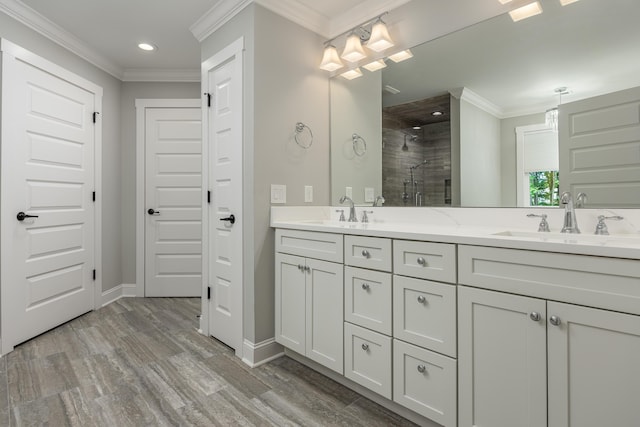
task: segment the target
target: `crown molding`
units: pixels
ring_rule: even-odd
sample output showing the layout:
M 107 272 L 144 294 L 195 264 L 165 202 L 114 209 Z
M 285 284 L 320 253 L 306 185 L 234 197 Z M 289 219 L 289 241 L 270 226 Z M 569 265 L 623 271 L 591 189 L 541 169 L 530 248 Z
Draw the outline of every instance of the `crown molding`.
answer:
M 330 38 L 330 19 L 296 0 L 255 0 L 256 3 L 287 19 L 324 37 Z
M 218 0 L 215 5 L 193 24 L 188 28 L 197 40 L 201 42 L 230 20 L 246 7 L 254 1 L 252 0 Z
M 125 69 L 121 80 L 124 82 L 200 82 L 201 78 L 201 73 L 199 69 L 153 69 L 131 68 L 129 69 Z
M 366 0 L 366 6 L 359 4 L 333 18 L 329 22 L 329 34 L 328 38 L 332 38 L 361 24 L 366 21 L 376 17 L 385 12 L 393 10 L 407 3 L 412 0 Z
M 79 39 L 61 27 L 46 18 L 34 10 L 18 0 L 0 0 L 0 11 L 66 49 L 83 59 L 116 78 L 121 80 L 123 75 L 123 69 L 106 58 L 96 53 L 88 46 Z
M 506 118 L 505 113 L 500 107 L 496 105 L 479 95 L 467 88 L 466 87 L 454 89 L 449 91 L 451 95 L 458 99 L 463 100 L 492 115 L 499 119 Z

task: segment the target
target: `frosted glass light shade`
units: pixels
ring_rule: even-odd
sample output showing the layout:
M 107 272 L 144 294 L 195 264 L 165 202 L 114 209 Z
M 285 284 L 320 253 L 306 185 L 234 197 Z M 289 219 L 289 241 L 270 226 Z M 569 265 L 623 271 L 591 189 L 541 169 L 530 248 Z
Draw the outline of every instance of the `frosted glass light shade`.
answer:
M 413 57 L 413 56 L 412 52 L 408 49 L 407 50 L 401 51 L 395 54 L 389 56 L 388 58 L 397 63 L 401 62 L 405 60 Z
M 373 72 L 381 69 L 386 67 L 387 66 L 384 60 L 380 59 L 364 65 L 362 66 L 369 71 Z
M 526 5 L 513 10 L 509 12 L 509 14 L 514 22 L 518 22 L 519 21 L 542 13 L 542 9 L 541 4 L 537 1 Z
M 558 131 L 558 108 L 554 108 L 547 110 L 545 113 L 545 122 L 547 126 L 551 129 L 556 132 Z
M 359 68 L 355 68 L 347 71 L 341 74 L 341 76 L 348 80 L 352 80 L 356 78 L 360 77 L 364 74 L 362 72 Z
M 562 6 L 566 6 L 566 5 L 579 1 L 577 0 L 560 0 L 560 2 Z
M 347 37 L 345 48 L 341 56 L 344 59 L 350 62 L 356 62 L 366 57 L 366 54 L 361 44 L 360 37 L 355 34 L 356 33 L 352 33 Z
M 320 68 L 327 71 L 332 72 L 344 66 L 343 65 L 342 61 L 341 61 L 336 48 L 332 45 L 328 45 L 325 49 L 324 52 L 321 64 L 320 63 Z
M 394 44 L 389 34 L 386 24 L 379 19 L 374 25 L 373 25 L 370 38 L 366 46 L 370 49 L 376 52 L 381 52 L 395 45 Z

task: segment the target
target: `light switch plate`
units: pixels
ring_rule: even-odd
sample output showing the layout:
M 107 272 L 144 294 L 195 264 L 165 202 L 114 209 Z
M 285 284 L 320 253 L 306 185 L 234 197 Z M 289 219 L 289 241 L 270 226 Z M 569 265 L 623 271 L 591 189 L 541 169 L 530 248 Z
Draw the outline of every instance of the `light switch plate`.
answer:
M 367 202 L 374 202 L 374 188 L 369 187 L 365 187 L 364 192 L 364 201 Z
M 286 202 L 286 185 L 280 185 L 272 184 L 271 187 L 271 203 L 274 204 L 285 204 Z
M 345 195 L 351 199 L 353 199 L 353 191 L 352 187 L 346 187 L 345 190 Z
M 313 202 L 313 187 L 311 186 L 305 186 L 304 189 L 304 201 L 307 203 Z

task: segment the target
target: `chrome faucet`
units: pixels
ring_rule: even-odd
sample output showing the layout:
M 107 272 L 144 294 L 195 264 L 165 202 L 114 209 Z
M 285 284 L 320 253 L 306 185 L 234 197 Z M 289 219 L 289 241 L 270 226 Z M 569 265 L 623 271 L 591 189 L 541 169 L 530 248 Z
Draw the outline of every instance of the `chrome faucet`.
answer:
M 581 234 L 578 227 L 575 213 L 574 204 L 573 198 L 570 192 L 564 192 L 561 196 L 560 202 L 565 205 L 565 209 L 563 227 L 561 231 L 563 233 Z M 577 200 L 578 206 L 582 206 L 586 198 L 586 193 L 579 193 L 577 196 Z
M 382 195 L 378 195 L 375 199 L 374 204 L 373 202 L 373 207 L 377 207 L 382 206 L 385 202 L 385 200 L 383 196 Z
M 350 205 L 349 208 L 349 215 L 348 222 L 357 222 L 357 220 L 355 208 L 353 200 L 345 195 L 340 198 L 339 203 L 343 204 L 346 201 L 348 201 Z

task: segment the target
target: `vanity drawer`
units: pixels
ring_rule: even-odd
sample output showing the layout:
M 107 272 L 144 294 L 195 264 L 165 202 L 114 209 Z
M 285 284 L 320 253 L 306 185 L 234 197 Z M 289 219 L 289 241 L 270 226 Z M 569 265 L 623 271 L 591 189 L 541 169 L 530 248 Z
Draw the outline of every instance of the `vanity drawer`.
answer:
M 402 342 L 398 340 L 393 340 L 393 351 L 393 395 L 394 401 L 446 427 L 456 426 L 457 420 L 457 360 Z
M 398 338 L 416 345 L 453 357 L 457 355 L 456 310 L 456 286 L 447 284 L 404 277 L 395 275 L 393 279 L 393 316 L 394 338 Z
M 342 263 L 344 258 L 343 253 L 343 236 L 339 234 L 295 230 L 281 229 L 276 229 L 276 241 L 275 246 L 276 252 L 286 253 L 328 261 Z
M 391 272 L 392 262 L 392 248 L 391 239 L 383 238 L 371 237 L 353 236 L 347 235 L 344 240 L 345 244 L 345 258 L 344 263 L 348 265 Z
M 345 267 L 344 293 L 345 311 L 344 316 L 345 320 L 363 327 L 388 335 L 392 335 L 392 277 L 390 273 L 381 272 L 351 267 Z
M 392 341 L 390 337 L 345 322 L 344 336 L 345 340 L 345 376 L 355 382 L 389 399 L 392 399 Z
M 544 252 L 536 251 L 460 245 L 458 249 L 459 269 L 459 283 L 472 286 L 529 296 L 635 314 L 640 314 L 640 260 L 622 259 L 583 255 Z
M 456 283 L 456 244 L 398 240 L 394 240 L 393 247 L 393 270 L 395 274 L 425 279 L 452 283 Z

